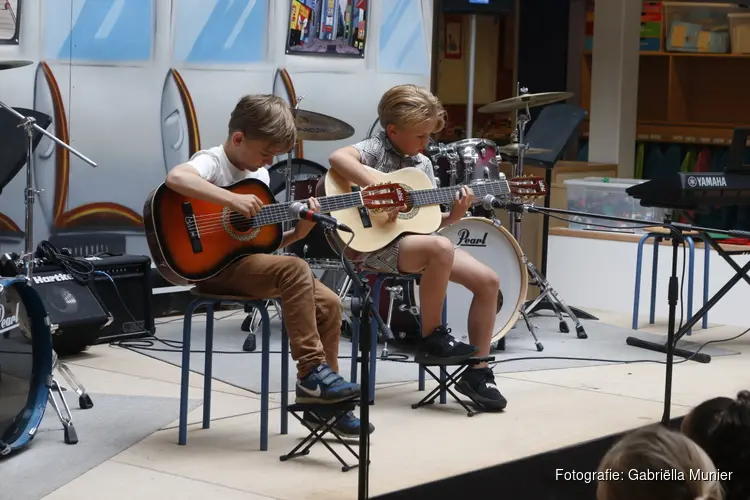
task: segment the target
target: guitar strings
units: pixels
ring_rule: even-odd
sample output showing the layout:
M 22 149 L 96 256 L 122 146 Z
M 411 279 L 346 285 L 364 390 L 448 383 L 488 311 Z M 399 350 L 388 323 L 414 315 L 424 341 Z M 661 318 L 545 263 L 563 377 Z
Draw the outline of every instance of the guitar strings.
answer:
M 307 203 L 303 200 L 296 200 L 292 202 L 285 202 L 263 206 L 260 213 L 250 219 L 237 212 L 219 212 L 199 215 L 185 221 L 189 230 L 197 230 L 201 234 L 208 234 L 225 231 L 227 224 L 235 225 L 234 229 L 246 231 L 266 225 L 271 225 L 280 223 L 293 219 L 288 210 L 292 203 Z M 457 190 L 455 186 L 441 188 L 412 191 L 407 191 L 412 206 L 434 205 L 454 201 L 453 196 Z M 348 208 L 352 208 L 352 203 L 363 204 L 363 191 L 353 193 L 319 198 L 322 212 L 330 212 Z M 477 196 L 482 197 L 488 194 L 496 195 L 496 190 L 491 187 L 499 187 L 502 195 L 510 194 L 510 190 L 507 184 L 497 181 L 472 185 L 472 190 L 477 191 Z M 250 228 L 242 227 L 250 222 Z M 450 200 L 444 195 L 451 194 Z
M 260 214 L 252 218 L 248 218 L 238 212 L 232 212 L 227 215 L 223 213 L 205 214 L 201 216 L 202 220 L 194 222 L 186 221 L 189 230 L 197 229 L 201 234 L 210 234 L 216 232 L 226 232 L 226 224 L 236 224 L 234 230 L 246 231 L 258 227 L 280 223 L 290 220 L 290 213 L 283 207 L 287 207 L 292 203 L 281 203 L 279 204 L 265 206 Z M 412 199 L 412 206 L 434 205 L 454 200 L 447 200 L 439 195 L 455 192 L 454 186 L 432 190 L 412 191 L 408 193 Z M 330 202 L 324 207 L 321 202 L 321 209 L 325 212 L 334 211 L 352 207 L 344 203 L 342 198 L 337 197 L 342 203 Z M 487 183 L 475 185 L 480 197 L 494 192 L 484 189 L 489 187 Z M 500 185 L 503 193 L 510 192 L 508 188 L 502 189 L 504 186 Z M 352 193 L 358 200 L 360 192 Z M 248 223 L 252 223 L 249 228 L 241 227 Z M 497 182 L 491 184 L 501 184 Z

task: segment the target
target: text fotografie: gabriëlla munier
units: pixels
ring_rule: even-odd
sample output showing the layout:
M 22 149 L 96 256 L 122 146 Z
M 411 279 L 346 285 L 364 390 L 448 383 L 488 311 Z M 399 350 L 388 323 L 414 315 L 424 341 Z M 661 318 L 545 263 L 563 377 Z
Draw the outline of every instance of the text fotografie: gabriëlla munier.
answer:
M 707 471 L 699 469 L 691 469 L 687 472 L 676 469 L 648 470 L 631 469 L 627 471 L 616 471 L 609 469 L 602 471 L 591 472 L 575 471 L 566 471 L 562 469 L 556 469 L 556 477 L 558 480 L 575 481 L 618 481 L 623 480 L 646 481 L 682 481 L 686 480 L 697 481 L 726 481 L 731 480 L 733 472 L 719 471 Z

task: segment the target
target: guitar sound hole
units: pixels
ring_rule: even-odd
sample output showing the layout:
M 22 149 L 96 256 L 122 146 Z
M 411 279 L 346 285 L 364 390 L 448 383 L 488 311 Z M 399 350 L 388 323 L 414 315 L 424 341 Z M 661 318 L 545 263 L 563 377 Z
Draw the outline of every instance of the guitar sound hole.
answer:
M 252 220 L 236 212 L 232 212 L 229 218 L 230 226 L 234 231 L 242 233 L 250 231 L 253 227 L 252 226 Z

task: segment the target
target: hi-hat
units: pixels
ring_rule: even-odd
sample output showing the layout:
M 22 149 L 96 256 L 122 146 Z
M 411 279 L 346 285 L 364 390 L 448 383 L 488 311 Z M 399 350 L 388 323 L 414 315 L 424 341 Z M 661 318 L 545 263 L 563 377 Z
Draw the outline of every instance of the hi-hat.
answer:
M 21 60 L 11 60 L 7 61 L 0 61 L 0 70 L 12 69 L 27 66 L 33 64 L 33 61 Z
M 329 141 L 342 140 L 353 136 L 355 132 L 354 128 L 345 122 L 335 118 L 323 114 L 300 109 L 294 110 L 299 139 L 313 141 Z
M 498 151 L 505 154 L 509 156 L 517 157 L 520 149 L 520 144 L 516 143 L 498 147 Z M 529 155 L 543 154 L 552 151 L 548 149 L 528 147 L 524 149 L 524 154 Z
M 513 111 L 527 107 L 535 107 L 544 105 L 568 99 L 574 95 L 570 92 L 547 92 L 549 93 L 523 94 L 519 96 L 498 101 L 488 104 L 480 108 L 477 112 L 487 114 Z

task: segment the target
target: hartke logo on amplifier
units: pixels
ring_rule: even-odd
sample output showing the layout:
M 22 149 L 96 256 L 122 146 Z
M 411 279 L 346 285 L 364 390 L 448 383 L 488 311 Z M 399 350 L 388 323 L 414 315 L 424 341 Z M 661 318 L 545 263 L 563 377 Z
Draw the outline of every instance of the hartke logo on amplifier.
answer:
M 39 284 L 55 282 L 59 282 L 70 281 L 74 280 L 73 276 L 67 273 L 56 273 L 51 275 L 32 275 L 32 278 L 35 284 Z

